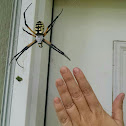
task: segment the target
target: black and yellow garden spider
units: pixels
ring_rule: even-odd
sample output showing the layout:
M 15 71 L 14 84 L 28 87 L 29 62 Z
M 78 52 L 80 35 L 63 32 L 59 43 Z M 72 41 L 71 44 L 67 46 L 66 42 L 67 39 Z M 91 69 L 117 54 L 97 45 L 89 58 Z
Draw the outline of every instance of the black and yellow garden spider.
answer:
M 50 42 L 48 40 L 44 39 L 44 38 L 49 31 L 51 30 L 59 16 L 60 16 L 63 10 L 63 8 L 59 15 L 55 18 L 47 28 L 45 32 L 44 31 L 44 26 L 43 22 L 39 21 L 37 22 L 35 27 L 35 31 L 32 30 L 28 25 L 26 21 L 26 17 L 25 14 L 28 9 L 32 3 L 26 8 L 26 10 L 24 12 L 24 19 L 25 25 L 32 33 L 31 35 L 31 33 L 27 31 L 23 28 L 23 32 L 24 31 L 30 35 L 36 38 L 35 39 L 35 40 L 22 49 L 20 52 L 15 55 L 12 59 L 10 63 L 14 60 L 13 59 L 16 59 L 17 64 L 21 67 L 23 68 L 23 67 L 19 65 L 18 61 L 17 61 L 22 54 L 29 48 L 36 43 L 38 43 L 39 47 L 42 48 L 43 46 L 42 47 L 43 42 L 59 53 L 63 55 L 69 60 L 71 59 L 63 52 Z

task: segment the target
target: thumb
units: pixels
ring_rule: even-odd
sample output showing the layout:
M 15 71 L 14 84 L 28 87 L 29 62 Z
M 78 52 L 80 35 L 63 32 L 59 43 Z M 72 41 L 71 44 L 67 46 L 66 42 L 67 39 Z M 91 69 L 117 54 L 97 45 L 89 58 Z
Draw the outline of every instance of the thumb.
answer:
M 123 102 L 125 95 L 124 93 L 120 93 L 116 98 L 113 103 L 112 108 L 112 117 L 119 125 L 121 123 L 122 125 L 123 121 Z

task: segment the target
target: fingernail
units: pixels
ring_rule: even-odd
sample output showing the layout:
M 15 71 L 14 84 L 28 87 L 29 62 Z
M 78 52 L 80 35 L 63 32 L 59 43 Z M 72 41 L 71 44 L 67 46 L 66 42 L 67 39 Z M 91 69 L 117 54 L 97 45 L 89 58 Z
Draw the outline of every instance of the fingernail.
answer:
M 54 101 L 56 104 L 60 103 L 60 102 L 59 98 L 55 98 Z
M 79 73 L 80 70 L 78 68 L 74 68 L 73 70 L 75 74 Z
M 67 73 L 67 68 L 66 67 L 62 67 L 61 70 L 62 75 L 63 74 Z

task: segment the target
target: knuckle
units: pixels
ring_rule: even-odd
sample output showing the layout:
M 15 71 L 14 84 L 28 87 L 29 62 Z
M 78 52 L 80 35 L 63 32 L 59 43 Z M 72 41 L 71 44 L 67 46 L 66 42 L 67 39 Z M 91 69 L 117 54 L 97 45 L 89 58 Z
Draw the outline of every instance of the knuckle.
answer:
M 82 96 L 82 94 L 80 90 L 78 90 L 74 91 L 72 94 L 71 92 L 72 98 L 76 99 L 80 99 Z
M 57 114 L 58 113 L 63 111 L 65 109 L 62 107 L 58 108 L 56 110 Z
M 63 125 L 64 124 L 68 122 L 69 118 L 67 117 L 63 117 L 65 118 L 61 118 L 60 121 Z
M 63 87 L 60 93 L 61 93 L 61 95 L 67 94 L 68 92 L 66 85 L 65 87 Z
M 94 113 L 93 111 L 93 114 L 96 119 L 103 118 L 105 117 L 105 113 L 104 110 L 98 109 L 96 109 Z
M 123 104 L 121 104 L 120 106 L 119 104 L 118 110 L 121 111 L 123 110 Z
M 102 112 L 98 110 L 95 110 L 94 114 L 96 118 L 98 118 L 102 116 Z
M 118 113 L 122 113 L 123 112 L 122 109 L 118 108 L 119 109 L 115 109 L 117 110 L 112 112 L 116 114 Z
M 63 106 L 67 109 L 71 109 L 74 105 L 74 103 L 72 102 L 70 103 L 68 103 Z
M 72 82 L 73 80 L 73 78 L 68 76 L 68 77 L 65 78 L 65 81 L 68 82 Z
M 95 108 L 96 112 L 102 112 L 103 109 L 101 105 L 98 101 L 94 101 L 94 105 L 96 109 Z
M 82 92 L 83 92 L 84 95 L 88 96 L 92 94 L 93 92 L 91 87 L 90 86 L 88 87 L 84 87 Z

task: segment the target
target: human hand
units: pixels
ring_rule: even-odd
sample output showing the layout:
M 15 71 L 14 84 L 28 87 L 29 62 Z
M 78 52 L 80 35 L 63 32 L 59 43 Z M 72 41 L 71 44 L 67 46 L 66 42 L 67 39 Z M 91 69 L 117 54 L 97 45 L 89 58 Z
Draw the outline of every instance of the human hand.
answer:
M 56 86 L 60 95 L 61 99 L 61 101 L 58 97 L 54 99 L 54 103 L 55 109 L 61 125 L 64 126 L 124 126 L 123 115 L 123 100 L 125 96 L 123 93 L 122 93 L 118 95 L 113 103 L 112 108 L 112 117 L 105 112 L 95 95 L 90 85 L 86 79 L 82 71 L 78 68 L 74 68 L 73 70 L 74 77 L 68 68 L 66 67 L 62 67 L 60 71 L 63 78 L 63 80 L 61 79 L 57 79 L 56 82 Z M 76 81 L 74 79 L 75 76 L 76 80 Z

